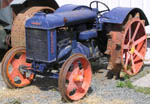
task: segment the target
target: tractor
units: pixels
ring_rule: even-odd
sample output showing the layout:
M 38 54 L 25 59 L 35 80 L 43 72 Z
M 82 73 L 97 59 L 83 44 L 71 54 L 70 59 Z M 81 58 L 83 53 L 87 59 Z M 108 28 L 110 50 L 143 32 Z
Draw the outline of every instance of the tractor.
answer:
M 52 12 L 48 12 L 41 10 L 30 17 L 27 18 L 24 22 L 20 22 L 20 19 L 13 22 L 19 21 L 17 25 L 11 29 L 16 34 L 11 34 L 11 40 L 12 47 L 5 55 L 2 61 L 1 68 L 2 76 L 4 80 L 8 87 L 13 88 L 19 88 L 24 87 L 30 84 L 34 79 L 36 74 L 40 75 L 47 76 L 58 79 L 58 84 L 59 90 L 63 98 L 67 101 L 75 101 L 80 99 L 84 97 L 89 89 L 92 77 L 92 70 L 90 62 L 94 62 L 97 60 L 103 59 L 103 57 L 108 57 L 108 64 L 107 68 L 112 75 L 119 77 L 122 70 L 129 75 L 135 75 L 139 72 L 143 65 L 143 61 L 146 53 L 147 43 L 147 36 L 145 30 L 145 26 L 149 25 L 148 21 L 144 13 L 141 9 L 137 8 L 133 8 L 117 7 L 111 10 L 109 8 L 107 5 L 99 1 L 92 1 L 89 6 L 79 5 L 74 5 L 70 4 L 64 5 Z M 22 27 L 25 27 L 24 30 L 25 35 L 20 35 Z M 105 9 L 101 10 L 100 5 L 105 6 Z M 18 18 L 25 17 L 21 13 Z

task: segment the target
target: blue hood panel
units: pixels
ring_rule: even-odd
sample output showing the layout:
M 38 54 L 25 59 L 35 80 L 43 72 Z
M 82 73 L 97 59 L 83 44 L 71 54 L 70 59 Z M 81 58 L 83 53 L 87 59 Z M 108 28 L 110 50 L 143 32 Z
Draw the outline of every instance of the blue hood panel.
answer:
M 31 18 L 26 21 L 25 27 L 30 28 L 46 29 L 53 29 L 59 27 L 65 26 L 74 25 L 87 22 L 91 20 L 94 21 L 97 16 L 96 12 L 91 10 L 74 10 L 76 11 L 60 12 L 61 13 L 46 14 L 42 12 L 37 13 Z

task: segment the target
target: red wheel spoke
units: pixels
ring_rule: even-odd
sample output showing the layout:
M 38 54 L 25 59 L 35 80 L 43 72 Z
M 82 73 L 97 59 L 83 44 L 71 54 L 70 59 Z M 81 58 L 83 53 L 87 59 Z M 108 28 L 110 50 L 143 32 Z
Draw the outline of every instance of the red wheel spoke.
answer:
M 124 44 L 123 50 L 124 49 L 129 49 L 129 44 L 131 40 L 131 26 L 128 31 L 129 31 L 128 37 L 129 39 L 127 44 Z
M 134 62 L 133 55 L 131 55 L 132 67 L 133 73 L 136 73 L 135 65 Z
M 74 73 L 79 72 L 80 69 L 78 64 L 76 60 L 73 64 L 73 73 L 76 72 Z
M 15 81 L 14 80 L 18 75 L 17 71 L 16 70 L 18 69 L 13 69 L 10 75 L 11 79 L 11 80 Z
M 83 82 L 84 78 L 84 69 L 82 69 L 77 73 L 76 77 L 76 81 Z
M 72 72 L 67 72 L 66 79 L 68 79 L 68 81 L 71 77 Z
M 24 79 L 23 74 L 22 73 L 18 71 L 18 75 L 21 81 L 25 80 Z
M 127 68 L 130 56 L 130 55 L 127 51 L 127 54 L 125 62 L 125 68 Z
M 17 72 L 20 73 L 18 75 L 21 81 L 21 85 L 26 85 L 30 83 L 30 82 L 25 76 L 25 79 L 21 72 Z
M 31 69 L 31 63 L 27 63 L 26 60 L 26 54 L 22 54 L 24 55 L 21 55 L 19 59 L 21 64 L 27 67 L 30 67 L 27 69 Z
M 18 59 L 21 64 L 25 64 L 26 62 L 26 56 L 27 55 L 23 54 L 18 58 L 20 59 Z
M 128 44 L 124 45 L 123 49 L 124 48 L 125 49 L 129 49 L 129 45 Z
M 13 59 L 12 63 L 11 63 L 13 68 L 17 68 L 18 69 L 20 62 L 18 59 Z
M 143 36 L 134 42 L 134 46 L 135 46 L 144 41 L 144 39 L 145 41 L 147 37 L 148 36 L 144 35 Z
M 82 86 L 78 86 L 77 91 L 77 92 L 82 93 L 86 92 L 85 91 L 85 90 Z
M 128 44 L 131 40 L 131 27 L 129 27 L 129 41 Z
M 69 93 L 75 89 L 77 89 L 77 85 L 72 81 L 74 80 L 69 80 L 69 83 L 67 87 L 67 93 L 69 96 Z
M 137 26 L 134 32 L 132 39 L 133 42 L 136 36 L 138 31 L 141 24 L 142 23 L 138 22 Z
M 78 74 L 78 73 L 80 69 L 79 70 L 79 66 L 76 60 L 73 64 L 73 70 L 72 71 L 68 71 L 66 77 L 66 79 L 71 80 L 73 80 L 73 76 L 77 74 Z
M 80 69 L 80 70 L 79 74 L 82 75 L 84 75 L 84 69 Z
M 141 54 L 136 50 L 134 50 L 134 52 L 140 59 L 144 60 L 144 56 Z

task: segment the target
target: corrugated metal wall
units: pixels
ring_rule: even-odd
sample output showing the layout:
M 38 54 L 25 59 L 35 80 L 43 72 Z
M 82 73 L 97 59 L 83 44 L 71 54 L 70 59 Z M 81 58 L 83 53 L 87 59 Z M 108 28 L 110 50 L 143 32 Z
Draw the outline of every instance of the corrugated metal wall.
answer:
M 110 7 L 110 9 L 120 6 L 123 7 L 137 7 L 142 9 L 145 13 L 150 23 L 150 9 L 149 11 L 150 7 L 150 0 L 98 0 L 105 3 Z M 74 4 L 85 5 L 89 5 L 91 1 L 94 1 L 92 0 L 56 0 L 56 1 L 60 6 L 66 4 Z M 150 32 L 150 30 L 148 26 L 147 29 L 146 29 L 149 34 Z

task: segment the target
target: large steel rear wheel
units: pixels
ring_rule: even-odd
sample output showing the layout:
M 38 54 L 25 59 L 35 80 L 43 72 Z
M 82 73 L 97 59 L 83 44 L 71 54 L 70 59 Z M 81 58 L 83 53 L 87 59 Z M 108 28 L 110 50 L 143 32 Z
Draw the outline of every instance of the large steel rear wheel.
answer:
M 59 78 L 59 84 L 58 82 L 59 89 L 63 98 L 65 99 L 63 100 L 69 101 L 73 101 L 78 100 L 84 97 L 86 94 L 90 86 L 92 75 L 91 66 L 89 62 L 86 58 L 86 57 L 81 54 L 75 54 L 73 55 L 65 61 L 65 62 L 62 67 L 60 71 Z
M 118 79 L 120 76 L 120 72 L 123 71 L 127 74 L 132 76 L 137 74 L 142 68 L 145 55 L 146 55 L 147 41 L 147 36 L 145 30 L 145 24 L 144 20 L 141 20 L 140 15 L 139 13 L 135 13 L 135 15 L 134 16 L 130 14 L 126 19 L 122 25 L 118 25 L 114 24 L 107 27 L 109 32 L 108 36 L 108 40 L 107 49 L 105 53 L 109 55 L 110 56 L 109 61 L 109 63 L 107 69 L 109 69 L 111 73 L 111 78 L 115 75 Z
M 123 38 L 121 52 L 121 59 L 123 67 L 125 72 L 130 75 L 134 75 L 138 73 L 142 67 L 143 65 L 144 58 L 146 53 L 147 41 L 147 35 L 146 35 L 144 22 L 138 18 L 133 18 L 127 22 L 125 26 L 125 29 L 123 33 Z
M 24 47 L 16 47 L 18 48 L 13 48 L 8 51 L 5 55 L 2 61 L 1 70 L 2 76 L 4 81 L 9 88 L 15 88 L 24 87 L 30 84 L 31 84 L 31 83 L 34 78 L 34 74 L 28 71 L 25 71 L 24 67 L 25 68 L 30 70 L 31 68 L 31 63 L 27 63 L 26 60 L 26 52 Z

